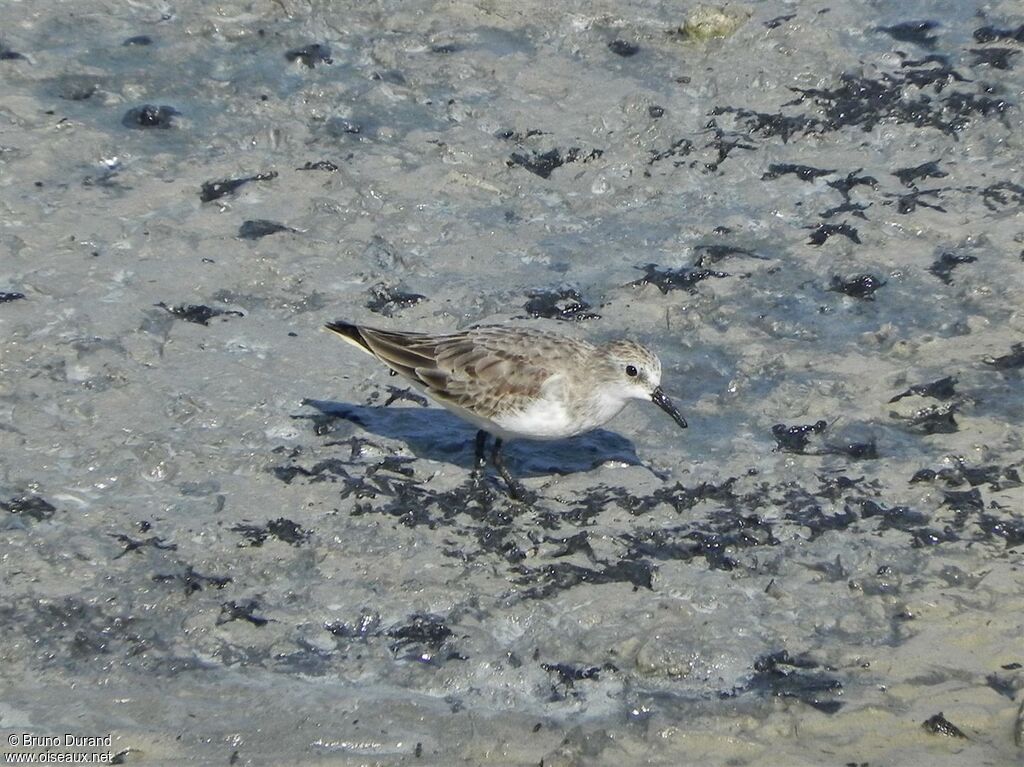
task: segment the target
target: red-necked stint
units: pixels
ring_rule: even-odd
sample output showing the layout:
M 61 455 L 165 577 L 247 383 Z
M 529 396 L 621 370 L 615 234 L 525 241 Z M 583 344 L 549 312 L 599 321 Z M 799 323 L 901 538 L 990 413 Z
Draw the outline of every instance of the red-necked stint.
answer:
M 574 436 L 599 427 L 618 414 L 630 399 L 650 400 L 671 416 L 682 429 L 688 424 L 660 387 L 662 370 L 660 359 L 643 345 L 629 340 L 617 340 L 598 345 L 550 332 L 514 326 L 484 326 L 447 334 L 390 331 L 338 321 L 325 325 L 349 343 L 370 354 L 440 404 L 477 427 L 476 468 L 483 469 L 486 434 L 495 436 L 491 460 L 515 497 L 522 492 L 505 467 L 501 453 L 503 441 L 516 438 L 548 440 Z

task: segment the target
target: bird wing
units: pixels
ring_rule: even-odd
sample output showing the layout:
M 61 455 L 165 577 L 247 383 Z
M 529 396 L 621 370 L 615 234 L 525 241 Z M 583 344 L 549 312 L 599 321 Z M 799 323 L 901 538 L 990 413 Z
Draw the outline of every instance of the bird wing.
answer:
M 563 345 L 559 350 L 564 355 L 564 339 L 541 331 L 521 329 L 514 334 L 501 327 L 483 327 L 452 334 L 434 335 L 421 333 L 390 331 L 338 322 L 326 325 L 347 341 L 378 358 L 394 371 L 421 387 L 441 403 L 450 403 L 487 418 L 493 418 L 496 414 L 523 409 L 542 394 L 542 387 L 554 374 L 547 361 L 555 351 L 556 340 Z

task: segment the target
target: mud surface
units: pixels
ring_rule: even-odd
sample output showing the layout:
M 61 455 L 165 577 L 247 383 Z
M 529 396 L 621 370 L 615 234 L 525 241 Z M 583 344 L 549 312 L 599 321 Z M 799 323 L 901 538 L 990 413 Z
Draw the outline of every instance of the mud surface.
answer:
M 753 3 L 731 7 L 730 35 L 703 39 L 679 31 L 689 11 L 670 3 L 242 3 L 116 4 L 8 3 L 0 43 L 0 598 L 0 729 L 6 734 L 110 736 L 124 764 L 807 764 L 1000 765 L 1020 762 L 1024 679 L 1024 387 L 1024 118 L 1024 18 L 1017 3 Z M 566 442 L 509 445 L 507 462 L 536 500 L 514 503 L 495 476 L 473 483 L 473 430 L 319 328 L 334 318 L 438 332 L 482 322 L 516 322 L 597 340 L 630 335 L 660 352 L 666 388 L 691 426 L 683 433 L 657 408 L 634 404 L 604 429 Z

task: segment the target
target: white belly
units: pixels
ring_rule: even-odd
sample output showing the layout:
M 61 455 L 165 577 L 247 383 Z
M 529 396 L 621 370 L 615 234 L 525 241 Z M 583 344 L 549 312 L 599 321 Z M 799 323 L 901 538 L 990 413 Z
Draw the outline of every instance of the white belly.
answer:
M 572 416 L 560 399 L 546 398 L 537 400 L 526 409 L 516 413 L 503 415 L 495 419 L 494 423 L 503 433 L 499 435 L 503 438 L 512 438 L 517 437 L 543 440 L 564 438 L 587 430 L 588 426 Z

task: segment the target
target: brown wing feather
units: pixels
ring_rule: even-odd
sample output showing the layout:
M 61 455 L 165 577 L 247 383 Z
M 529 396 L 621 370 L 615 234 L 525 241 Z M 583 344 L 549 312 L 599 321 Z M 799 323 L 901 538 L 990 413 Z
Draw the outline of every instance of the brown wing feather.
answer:
M 540 394 L 542 386 L 552 373 L 545 361 L 570 349 L 579 354 L 592 347 L 585 342 L 573 341 L 544 331 L 496 326 L 476 328 L 457 333 L 440 335 L 382 330 L 343 322 L 327 324 L 329 329 L 378 358 L 396 372 L 423 387 L 437 400 L 451 403 L 489 418 L 500 412 L 524 408 Z

